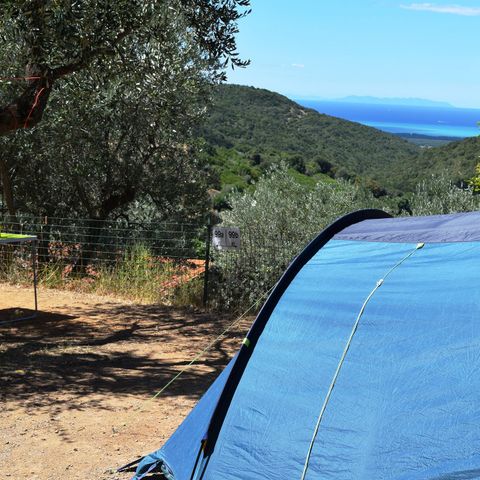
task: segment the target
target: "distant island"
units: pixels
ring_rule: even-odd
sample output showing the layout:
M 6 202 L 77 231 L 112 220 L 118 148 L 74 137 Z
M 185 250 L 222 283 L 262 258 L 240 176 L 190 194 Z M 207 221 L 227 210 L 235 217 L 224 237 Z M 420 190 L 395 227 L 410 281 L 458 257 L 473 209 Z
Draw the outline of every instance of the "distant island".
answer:
M 376 104 L 383 105 L 417 106 L 428 107 L 457 108 L 448 102 L 430 100 L 417 98 L 401 98 L 387 97 L 385 98 L 369 96 L 348 96 L 342 98 L 331 100 L 332 101 L 348 103 Z

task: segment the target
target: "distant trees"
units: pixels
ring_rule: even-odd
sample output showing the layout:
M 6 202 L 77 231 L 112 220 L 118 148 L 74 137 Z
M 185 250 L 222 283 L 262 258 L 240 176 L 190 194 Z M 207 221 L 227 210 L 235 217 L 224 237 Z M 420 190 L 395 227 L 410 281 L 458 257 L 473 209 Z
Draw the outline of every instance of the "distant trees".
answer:
M 412 169 L 415 181 L 411 186 L 414 187 L 418 180 L 423 178 L 427 178 L 432 175 L 446 175 L 453 180 L 454 183 L 459 185 L 468 183 L 479 162 L 480 142 L 480 136 L 479 136 L 462 139 L 464 140 L 451 142 L 441 147 L 423 149 L 421 155 L 419 156 L 414 169 Z
M 257 153 L 255 153 L 251 156 L 251 160 L 253 164 L 253 165 L 257 166 L 258 164 L 259 166 L 262 161 L 262 157 L 261 154 Z
M 365 183 L 365 187 L 373 194 L 373 196 L 377 198 L 382 197 L 387 195 L 387 190 L 374 180 L 370 179 L 366 179 Z
M 291 156 L 288 160 L 290 166 L 299 172 L 303 174 L 307 173 L 306 172 L 306 167 L 304 159 L 300 155 L 296 154 L 296 155 Z
M 220 86 L 215 90 L 213 107 L 207 119 L 198 132 L 207 142 L 222 151 L 220 155 L 212 154 L 209 160 L 213 163 L 225 157 L 223 150 L 230 149 L 232 159 L 237 154 L 246 156 L 254 167 L 259 167 L 264 171 L 273 164 L 285 161 L 294 169 L 308 175 L 324 174 L 332 177 L 355 181 L 357 177 L 370 178 L 387 190 L 398 192 L 407 187 L 412 190 L 416 182 L 415 175 L 416 160 L 421 154 L 420 148 L 399 138 L 368 127 L 325 115 L 306 109 L 279 94 L 256 88 L 229 84 Z M 231 168 L 230 161 L 226 167 Z
M 333 167 L 332 163 L 327 160 L 323 159 L 319 158 L 321 159 L 316 159 L 316 163 L 321 173 L 328 174 L 332 173 L 333 171 Z

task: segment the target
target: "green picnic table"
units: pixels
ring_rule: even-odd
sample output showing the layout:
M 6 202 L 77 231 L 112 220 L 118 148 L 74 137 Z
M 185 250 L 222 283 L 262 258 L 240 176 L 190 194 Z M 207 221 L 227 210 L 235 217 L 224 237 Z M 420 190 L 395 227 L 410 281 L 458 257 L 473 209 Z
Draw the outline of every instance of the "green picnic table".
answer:
M 26 244 L 30 243 L 31 247 L 33 276 L 34 298 L 34 314 L 2 322 L 0 324 L 4 323 L 8 323 L 35 318 L 38 312 L 37 287 L 37 236 L 33 235 L 26 235 L 4 232 L 0 232 L 0 245 L 11 244 Z

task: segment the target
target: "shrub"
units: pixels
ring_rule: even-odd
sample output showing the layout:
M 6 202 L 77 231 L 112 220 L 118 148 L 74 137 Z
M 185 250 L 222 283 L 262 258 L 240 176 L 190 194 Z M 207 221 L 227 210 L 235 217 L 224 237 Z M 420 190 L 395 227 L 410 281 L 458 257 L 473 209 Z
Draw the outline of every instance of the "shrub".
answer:
M 410 205 L 413 215 L 422 215 L 445 214 L 478 210 L 480 207 L 480 196 L 475 194 L 471 186 L 457 186 L 445 175 L 431 176 L 430 178 L 419 183 L 411 199 Z
M 254 191 L 241 193 L 237 192 L 230 195 L 229 202 L 232 210 L 222 212 L 223 225 L 240 227 L 242 236 L 242 245 L 240 250 L 235 252 L 213 252 L 217 290 L 213 293 L 219 308 L 244 308 L 249 306 L 273 286 L 295 255 L 326 226 L 340 216 L 357 209 L 380 207 L 380 202 L 364 189 L 344 181 L 327 183 L 320 181 L 309 188 L 299 183 L 289 173 L 286 164 L 269 170 L 258 182 Z

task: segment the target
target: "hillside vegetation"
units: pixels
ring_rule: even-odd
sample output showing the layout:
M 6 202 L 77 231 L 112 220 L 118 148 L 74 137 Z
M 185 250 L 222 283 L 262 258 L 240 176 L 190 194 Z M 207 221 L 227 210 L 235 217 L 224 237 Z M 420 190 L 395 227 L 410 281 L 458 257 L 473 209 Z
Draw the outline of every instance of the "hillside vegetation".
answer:
M 420 148 L 400 138 L 360 124 L 325 115 L 301 106 L 281 95 L 267 90 L 235 85 L 220 85 L 217 89 L 209 116 L 199 133 L 208 143 L 209 160 L 220 175 L 223 186 L 244 186 L 254 179 L 271 164 L 283 159 L 296 171 L 307 176 L 327 175 L 331 177 L 353 179 L 362 178 L 374 191 L 381 186 L 394 191 L 403 191 L 405 178 L 400 174 L 405 164 L 421 153 Z
M 465 182 L 473 176 L 476 166 L 480 161 L 480 137 L 472 137 L 459 141 L 455 141 L 438 148 L 425 149 L 416 160 L 414 169 L 417 171 L 418 178 L 424 178 L 430 174 L 448 173 L 448 176 L 454 181 L 458 183 Z
M 301 184 L 312 185 L 319 179 L 345 178 L 364 184 L 377 196 L 387 192 L 395 194 L 413 191 L 417 183 L 432 174 L 442 172 L 457 182 L 468 180 L 474 173 L 475 165 L 480 159 L 480 138 L 472 138 L 433 148 L 422 148 L 396 136 L 357 123 L 318 113 L 314 110 L 303 107 L 281 95 L 267 90 L 237 85 L 219 85 L 215 91 L 214 102 L 207 119 L 198 134 L 206 140 L 208 161 L 220 178 L 220 183 L 217 187 L 227 191 L 235 187 L 241 190 L 246 188 L 273 164 L 283 160 L 291 166 L 291 172 Z

